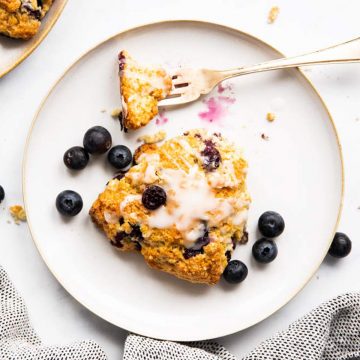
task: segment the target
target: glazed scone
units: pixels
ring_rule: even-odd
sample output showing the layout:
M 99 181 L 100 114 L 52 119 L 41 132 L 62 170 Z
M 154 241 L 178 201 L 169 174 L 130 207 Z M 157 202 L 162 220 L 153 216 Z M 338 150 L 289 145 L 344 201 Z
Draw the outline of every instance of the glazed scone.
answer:
M 24 39 L 28 39 L 36 34 L 41 24 L 41 20 L 47 12 L 52 4 L 53 0 L 0 0 L 0 34 L 2 34 L 12 38 Z
M 90 211 L 91 218 L 105 233 L 112 245 L 121 251 L 139 250 L 149 266 L 169 273 L 186 280 L 197 283 L 214 284 L 218 282 L 237 244 L 247 239 L 245 228 L 250 200 L 246 185 L 247 162 L 243 159 L 241 151 L 219 134 L 210 134 L 203 130 L 193 130 L 171 139 L 159 146 L 152 144 L 143 144 L 134 156 L 135 165 L 125 174 L 109 182 L 105 190 L 94 203 Z
M 172 81 L 169 75 L 161 68 L 156 68 L 144 67 L 140 65 L 129 55 L 127 51 L 124 50 L 119 53 L 119 68 L 120 90 L 122 105 L 122 119 L 125 129 L 137 129 L 149 123 L 158 113 L 158 101 L 162 100 L 170 93 L 172 86 Z

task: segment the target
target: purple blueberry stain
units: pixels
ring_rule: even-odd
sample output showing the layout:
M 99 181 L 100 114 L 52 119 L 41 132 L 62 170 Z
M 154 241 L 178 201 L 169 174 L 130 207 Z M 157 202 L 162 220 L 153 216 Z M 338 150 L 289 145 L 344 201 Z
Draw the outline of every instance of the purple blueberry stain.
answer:
M 22 9 L 24 10 L 31 16 L 38 20 L 42 19 L 41 18 L 41 11 L 37 9 L 34 9 L 30 3 L 25 3 L 22 5 Z
M 117 233 L 112 241 L 110 242 L 112 246 L 119 248 L 122 248 L 123 246 L 123 240 L 127 235 L 125 231 L 121 231 Z
M 185 249 L 183 255 L 185 259 L 188 259 L 195 256 L 199 254 L 203 254 L 204 252 L 203 248 L 202 248 L 198 250 L 190 249 Z
M 186 248 L 184 251 L 183 255 L 185 259 L 188 259 L 195 256 L 199 254 L 203 254 L 204 252 L 204 247 L 210 243 L 210 239 L 208 229 L 207 231 L 206 224 L 205 223 L 205 228 L 203 236 L 199 237 L 191 248 Z
M 191 248 L 193 250 L 198 250 L 202 249 L 202 248 L 210 243 L 210 239 L 208 235 L 208 231 L 206 230 L 203 236 L 197 239 L 195 243 Z
M 125 55 L 124 57 L 123 51 L 121 51 L 118 56 L 119 66 L 119 71 L 123 71 L 125 66 L 126 60 Z
M 135 225 L 131 227 L 133 228 L 132 229 L 129 235 L 130 236 L 132 241 L 142 241 L 144 239 L 139 225 Z
M 215 145 L 212 140 L 204 140 L 205 146 L 204 150 L 201 151 L 201 155 L 202 155 L 204 159 L 203 162 L 203 167 L 206 171 L 210 172 L 215 170 L 216 169 L 220 166 L 221 158 L 220 152 L 216 149 Z
M 231 251 L 226 251 L 225 255 L 227 259 L 228 263 L 231 259 L 231 255 L 232 257 Z

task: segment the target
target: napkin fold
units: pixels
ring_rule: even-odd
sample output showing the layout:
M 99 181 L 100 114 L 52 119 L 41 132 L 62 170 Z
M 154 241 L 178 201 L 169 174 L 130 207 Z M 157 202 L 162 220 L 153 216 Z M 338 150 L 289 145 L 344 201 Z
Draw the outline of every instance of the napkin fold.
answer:
M 290 325 L 288 329 L 267 340 L 261 344 L 242 360 L 340 360 L 360 359 L 360 293 L 349 293 L 335 298 L 321 305 L 302 318 Z M 106 360 L 107 358 L 103 350 L 94 341 L 84 341 L 61 347 L 55 346 L 44 346 L 30 324 L 29 317 L 23 300 L 14 287 L 4 269 L 0 267 L 0 360 Z M 167 341 L 156 340 L 136 335 L 130 334 L 126 340 L 124 352 L 124 360 L 238 360 L 235 356 L 228 352 L 224 347 L 213 341 L 195 342 L 183 344 Z
M 302 318 L 290 325 L 288 329 L 267 340 L 261 344 L 242 360 L 333 360 L 360 359 L 360 294 L 352 293 L 339 296 L 321 305 Z M 124 360 L 183 360 L 187 359 L 194 360 L 236 360 L 236 357 L 231 354 L 222 346 L 214 342 L 196 342 L 185 345 L 167 341 L 160 341 L 133 335 L 129 335 L 126 341 L 124 355 Z
M 3 360 L 106 360 L 107 358 L 103 350 L 95 342 L 89 341 L 78 342 L 64 347 L 52 346 L 50 347 L 42 345 L 41 341 L 33 329 L 30 324 L 28 313 L 23 299 L 17 292 L 4 269 L 0 266 L 0 359 Z

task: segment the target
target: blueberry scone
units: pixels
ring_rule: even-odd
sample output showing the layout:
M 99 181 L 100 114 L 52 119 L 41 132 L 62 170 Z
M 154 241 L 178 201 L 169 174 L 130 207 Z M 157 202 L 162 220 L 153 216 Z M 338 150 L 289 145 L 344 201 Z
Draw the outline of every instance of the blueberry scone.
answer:
M 42 19 L 48 11 L 54 0 L 0 0 L 0 34 L 2 34 L 12 38 L 24 39 L 28 39 L 36 34 L 41 24 Z
M 93 221 L 103 230 L 113 246 L 121 251 L 140 251 L 149 266 L 169 273 L 186 280 L 196 283 L 214 284 L 218 282 L 228 262 L 237 243 L 246 242 L 247 238 L 245 228 L 250 200 L 246 185 L 247 162 L 243 158 L 240 150 L 217 133 L 211 135 L 204 130 L 193 130 L 160 144 L 143 144 L 134 154 L 135 165 L 126 173 L 119 177 L 111 180 L 92 206 L 90 213 Z
M 138 64 L 124 49 L 119 55 L 119 67 L 120 89 L 122 105 L 122 118 L 123 124 L 126 129 L 137 129 L 149 123 L 158 113 L 158 101 L 162 100 L 169 94 L 172 87 L 172 81 L 170 76 L 161 68 L 156 68 L 144 67 Z

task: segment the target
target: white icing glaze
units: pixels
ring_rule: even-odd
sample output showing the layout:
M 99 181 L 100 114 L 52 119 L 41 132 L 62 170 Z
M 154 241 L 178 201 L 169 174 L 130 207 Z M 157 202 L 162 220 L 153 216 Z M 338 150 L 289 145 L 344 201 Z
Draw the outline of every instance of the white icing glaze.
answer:
M 121 213 L 127 205 L 132 202 L 137 201 L 141 201 L 141 195 L 136 194 L 132 194 L 127 196 L 126 196 L 122 202 L 120 203 L 120 207 Z
M 144 176 L 144 183 L 149 184 L 150 184 L 154 182 L 158 179 L 158 177 L 156 173 L 157 169 L 157 167 L 150 163 L 148 163 L 147 166 Z
M 117 213 L 105 211 L 104 214 L 105 221 L 109 224 L 115 224 L 119 222 L 119 217 L 115 214 Z
M 232 217 L 232 221 L 233 225 L 237 226 L 242 224 L 246 222 L 248 218 L 248 212 L 245 208 L 245 210 L 239 211 L 236 215 Z
M 236 176 L 232 160 L 226 160 L 221 163 L 221 164 L 217 171 L 214 171 L 208 174 L 208 179 L 211 186 L 215 188 L 231 187 L 235 187 L 239 185 L 240 181 Z
M 157 75 L 157 71 L 160 69 L 152 68 L 147 68 L 148 72 L 141 71 L 139 66 L 135 61 L 128 67 L 133 67 L 134 69 L 127 68 L 122 72 L 122 76 L 123 76 L 129 79 L 137 80 L 141 83 L 150 85 L 150 91 L 157 89 L 161 89 L 164 94 L 168 91 L 168 87 L 164 80 L 165 78 L 165 71 L 163 76 Z M 142 94 L 138 95 L 146 95 L 149 91 L 149 89 L 144 89 Z
M 178 230 L 183 233 L 185 240 L 195 241 L 198 237 L 194 239 L 195 235 L 193 231 L 199 220 L 209 220 L 209 212 L 217 208 L 218 204 L 218 199 L 216 199 L 207 181 L 205 174 L 195 165 L 190 168 L 188 174 L 182 170 L 165 169 L 161 171 L 161 178 L 165 181 L 164 186 L 168 196 L 167 201 L 167 205 L 153 212 L 149 218 L 149 226 L 157 228 L 163 228 L 175 225 Z
M 200 222 L 199 224 L 185 234 L 185 238 L 189 243 L 190 241 L 190 245 L 199 238 L 203 236 L 204 235 L 205 227 L 204 223 Z

